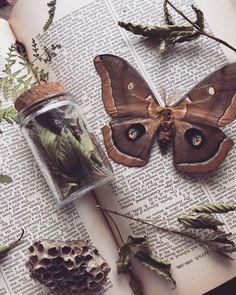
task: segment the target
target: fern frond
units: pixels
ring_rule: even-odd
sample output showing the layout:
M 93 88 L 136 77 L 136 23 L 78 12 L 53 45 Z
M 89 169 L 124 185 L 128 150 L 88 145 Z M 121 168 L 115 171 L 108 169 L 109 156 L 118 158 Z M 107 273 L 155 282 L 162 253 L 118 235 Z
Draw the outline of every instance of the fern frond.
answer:
M 47 2 L 47 6 L 51 9 L 49 9 L 48 14 L 49 14 L 48 19 L 45 24 L 43 28 L 44 32 L 45 31 L 49 28 L 53 21 L 55 13 L 56 7 L 56 0 L 54 0 L 50 1 L 48 4 Z

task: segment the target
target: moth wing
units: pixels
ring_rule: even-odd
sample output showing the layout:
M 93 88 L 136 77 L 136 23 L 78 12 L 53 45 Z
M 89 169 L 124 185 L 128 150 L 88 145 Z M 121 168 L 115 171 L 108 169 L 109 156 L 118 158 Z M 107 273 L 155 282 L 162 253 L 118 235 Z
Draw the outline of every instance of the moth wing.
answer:
M 188 122 L 199 123 L 207 122 L 209 124 L 213 126 L 225 126 L 236 118 L 236 63 L 232 63 L 234 64 L 227 65 L 216 71 L 210 75 L 191 90 L 187 95 L 186 99 L 176 106 L 175 110 L 180 111 L 178 118 Z
M 183 172 L 192 173 L 206 173 L 214 171 L 223 161 L 234 144 L 232 140 L 225 135 L 219 128 L 212 126 L 201 124 L 203 125 L 198 124 L 196 125 L 189 123 L 181 121 L 176 120 L 175 123 L 176 133 L 174 143 L 174 164 L 176 169 Z
M 127 118 L 125 119 L 115 119 L 110 122 L 109 125 L 104 126 L 102 129 L 103 136 L 106 149 L 109 156 L 111 158 L 116 162 L 130 167 L 145 166 L 148 162 L 150 155 L 151 150 L 157 129 L 159 125 L 159 119 L 142 118 L 140 119 Z
M 100 55 L 94 58 L 94 64 L 97 71 L 101 78 L 102 84 L 102 97 L 105 108 L 108 114 L 112 117 L 150 117 L 149 113 L 150 105 L 155 106 L 159 106 L 149 86 L 138 72 L 137 70 L 133 68 L 130 64 L 118 56 L 112 55 Z

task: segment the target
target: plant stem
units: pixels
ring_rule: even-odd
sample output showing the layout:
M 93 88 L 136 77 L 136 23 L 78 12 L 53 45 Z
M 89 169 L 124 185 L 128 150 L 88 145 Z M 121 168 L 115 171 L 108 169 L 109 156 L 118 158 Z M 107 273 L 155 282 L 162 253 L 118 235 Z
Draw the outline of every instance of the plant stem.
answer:
M 179 14 L 188 22 L 198 31 L 199 31 L 200 34 L 205 36 L 216 41 L 229 48 L 235 52 L 236 52 L 236 48 L 235 48 L 223 40 L 214 36 L 213 36 L 200 28 L 197 24 L 191 21 L 183 12 L 178 9 L 168 0 L 165 1 Z
M 15 241 L 9 245 L 9 250 L 15 247 L 19 242 L 22 238 L 24 234 L 24 229 L 21 229 L 22 232 L 21 233 L 20 237 Z
M 200 243 L 200 244 L 204 243 L 205 244 L 207 243 L 203 240 L 191 234 L 185 232 L 181 232 L 176 230 L 165 228 L 154 224 L 147 220 L 139 218 L 137 218 L 127 215 L 120 213 L 119 212 L 104 208 L 99 205 L 96 206 L 96 207 L 103 211 L 107 213 L 113 214 L 121 217 L 148 225 L 157 229 L 158 230 L 163 231 L 169 233 L 171 233 L 186 237 L 190 239 L 192 239 Z
M 113 224 L 115 227 L 120 239 L 124 246 L 125 244 L 125 243 L 120 231 L 115 221 L 108 211 L 104 210 L 107 215 L 111 220 Z

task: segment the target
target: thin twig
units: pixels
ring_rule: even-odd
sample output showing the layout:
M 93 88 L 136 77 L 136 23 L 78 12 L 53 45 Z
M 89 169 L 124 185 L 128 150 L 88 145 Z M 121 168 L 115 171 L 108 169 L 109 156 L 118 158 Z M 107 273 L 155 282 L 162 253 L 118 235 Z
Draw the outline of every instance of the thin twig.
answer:
M 163 231 L 168 233 L 172 233 L 192 239 L 199 242 L 200 243 L 204 243 L 206 242 L 197 237 L 188 233 L 166 228 L 156 225 L 152 223 L 147 220 L 139 218 L 137 218 L 127 215 L 120 213 L 119 212 L 104 208 L 99 205 L 96 206 L 96 207 L 107 213 L 113 214 L 127 219 L 142 223 L 148 225 L 157 229 L 158 230 Z
M 212 35 L 203 30 L 195 23 L 188 18 L 183 12 L 178 9 L 168 0 L 165 1 L 179 14 L 188 22 L 201 34 L 207 37 L 216 41 L 229 48 L 235 52 L 236 52 L 236 48 L 235 48 L 223 40 Z
M 110 215 L 108 211 L 104 210 L 106 214 L 110 219 L 115 227 L 121 241 L 125 246 L 126 242 L 125 244 L 124 240 L 118 227 L 115 221 L 111 215 Z M 101 208 L 98 204 L 97 207 Z
M 13 248 L 19 243 L 22 238 L 24 234 L 24 229 L 21 229 L 22 233 L 21 231 L 21 236 L 15 241 L 9 245 L 9 250 Z

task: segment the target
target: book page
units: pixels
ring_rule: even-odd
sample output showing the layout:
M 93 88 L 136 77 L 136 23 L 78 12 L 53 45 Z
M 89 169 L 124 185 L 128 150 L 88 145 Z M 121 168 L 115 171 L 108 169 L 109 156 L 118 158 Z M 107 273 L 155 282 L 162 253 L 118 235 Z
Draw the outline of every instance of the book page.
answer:
M 61 53 L 52 63 L 52 68 L 58 80 L 66 85 L 67 89 L 74 94 L 84 112 L 85 117 L 91 129 L 95 132 L 102 143 L 102 138 L 100 128 L 110 121 L 104 109 L 101 99 L 101 91 L 100 80 L 94 68 L 92 61 L 97 54 L 108 53 L 119 55 L 136 67 L 145 78 L 156 95 L 160 99 L 158 92 L 160 87 L 165 86 L 169 95 L 177 89 L 187 92 L 198 82 L 212 72 L 228 62 L 222 51 L 221 46 L 212 40 L 202 37 L 190 44 L 181 44 L 161 58 L 155 44 L 125 31 L 117 26 L 117 20 L 125 20 L 136 22 L 163 23 L 162 1 L 94 1 L 83 2 L 79 8 L 66 15 L 63 11 L 64 6 L 59 5 L 55 22 L 45 34 L 39 36 L 39 41 L 47 46 L 53 43 L 59 43 L 64 44 Z M 177 216 L 196 204 L 220 201 L 231 202 L 235 201 L 234 193 L 236 185 L 236 180 L 233 172 L 235 168 L 235 148 L 233 148 L 228 157 L 217 171 L 207 176 L 191 176 L 177 173 L 174 168 L 171 150 L 166 156 L 161 155 L 158 147 L 154 144 L 150 161 L 146 167 L 140 168 L 128 168 L 111 162 L 116 176 L 110 187 L 97 190 L 102 205 L 137 217 L 148 218 L 155 220 L 163 220 L 166 225 L 173 227 L 177 227 Z M 172 292 L 165 281 L 150 272 L 136 266 L 143 279 L 145 286 L 145 294 L 152 295 L 156 289 L 162 294 L 200 295 L 236 275 L 236 262 L 226 261 L 219 257 L 208 253 L 202 248 L 186 240 L 163 234 L 159 235 L 151 229 L 116 218 L 125 236 L 131 231 L 138 234 L 146 233 L 153 246 L 153 250 L 158 257 L 169 260 L 172 264 L 173 275 L 177 282 L 178 288 Z M 225 229 L 232 232 L 235 238 L 235 213 L 229 213 L 229 217 L 225 218 Z M 190 7 L 193 1 L 174 1 L 188 16 L 194 17 Z M 221 14 L 214 14 L 211 23 L 218 20 L 221 15 L 227 15 L 227 11 L 231 6 L 231 1 L 223 1 L 229 3 L 216 11 Z M 233 123 L 223 130 L 235 140 L 235 127 Z M 206 8 L 208 14 L 217 12 L 211 9 L 212 1 L 205 1 L 203 5 L 208 2 Z M 231 34 L 228 42 L 235 43 L 235 34 Z M 15 22 L 20 26 L 20 22 L 15 11 Z M 176 19 L 183 23 L 180 17 L 176 15 Z M 224 18 L 226 24 L 230 18 Z M 224 34 L 229 27 L 225 25 L 225 29 Z M 214 33 L 218 33 L 216 25 Z M 68 1 L 68 8 L 72 2 Z M 235 60 L 232 54 L 231 61 Z M 231 17 L 230 22 L 236 18 Z
M 2 19 L 0 19 L 0 26 L 1 30 L 0 39 L 0 54 L 2 57 L 3 58 L 7 53 L 9 48 L 15 41 L 15 37 L 11 28 L 6 20 Z M 3 65 L 1 63 L 1 69 Z
M 130 294 L 130 290 L 127 282 L 125 278 L 121 276 L 117 278 L 115 261 L 116 261 L 117 246 L 100 212 L 95 208 L 96 204 L 91 196 L 87 195 L 74 203 L 65 206 L 60 208 L 54 199 L 24 139 L 18 126 L 5 123 L 1 123 L 1 129 L 3 133 L 0 138 L 1 143 L 0 148 L 0 155 L 1 173 L 9 175 L 13 178 L 13 182 L 8 185 L 0 185 L 0 216 L 1 242 L 7 243 L 18 237 L 20 233 L 20 228 L 24 228 L 25 232 L 22 242 L 5 257 L 1 259 L 0 268 L 0 295 L 7 295 L 52 294 L 39 284 L 30 279 L 28 271 L 25 265 L 28 254 L 28 247 L 32 244 L 34 240 L 44 239 L 65 240 L 73 240 L 82 239 L 89 240 L 91 244 L 95 246 L 106 260 L 111 268 L 108 282 L 105 288 L 104 294 L 115 295 L 118 288 L 126 294 Z M 93 227 L 93 232 L 88 233 L 87 227 Z
M 13 182 L 7 185 L 0 184 L 0 219 L 1 239 L 0 243 L 10 243 L 19 236 L 22 228 L 26 231 L 21 243 L 6 256 L 1 258 L 0 267 L 0 295 L 7 295 L 52 294 L 39 284 L 30 279 L 26 264 L 28 253 L 28 249 L 34 240 L 44 239 L 63 240 L 75 240 L 82 239 L 89 240 L 91 245 L 95 246 L 106 260 L 111 268 L 108 281 L 102 294 L 116 295 L 117 288 L 124 291 L 124 294 L 130 294 L 130 289 L 126 280 L 123 276 L 117 277 L 115 263 L 117 250 L 117 246 L 110 231 L 109 231 L 102 215 L 96 208 L 96 204 L 92 196 L 86 195 L 75 202 L 62 207 L 59 207 L 56 201 L 53 197 L 41 173 L 21 132 L 19 125 L 15 124 L 11 125 L 3 121 L 0 125 L 1 134 L 0 135 L 0 173 L 8 175 L 13 178 Z M 9 47 L 15 42 L 14 37 L 7 22 L 0 20 L 0 77 L 6 74 L 1 72 L 5 64 L 5 58 Z M 9 104 L 4 99 L 0 91 L 0 101 L 3 101 L 3 105 Z M 94 226 L 94 232 L 88 233 L 87 226 Z M 93 225 L 96 224 L 97 228 Z
M 213 2 L 208 0 L 209 1 L 203 0 L 196 0 L 197 3 L 203 10 L 208 23 L 214 35 L 222 39 L 227 42 L 234 47 L 236 47 L 235 29 L 236 15 L 236 0 L 227 0 L 229 1 L 222 0 L 218 0 Z M 236 61 L 235 52 L 221 44 L 221 47 L 230 63 Z

